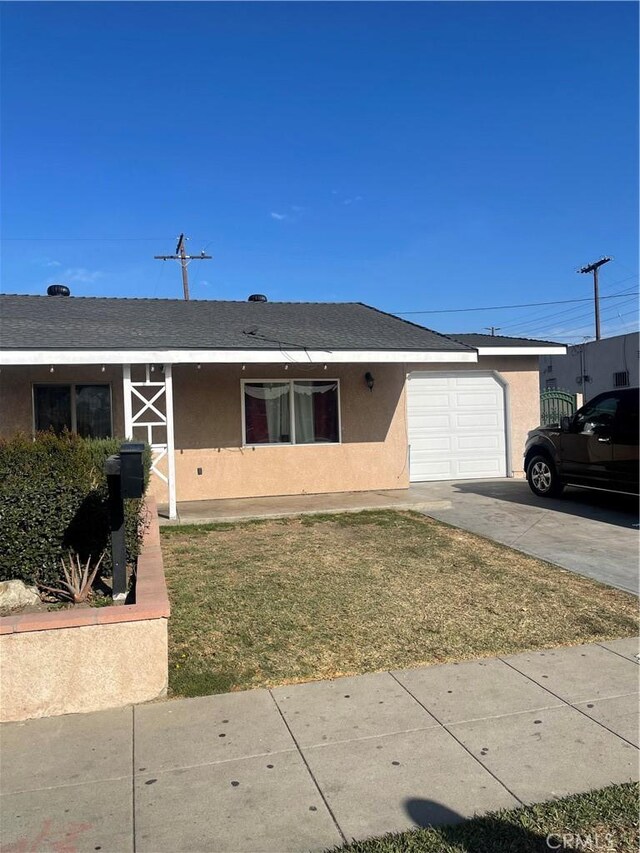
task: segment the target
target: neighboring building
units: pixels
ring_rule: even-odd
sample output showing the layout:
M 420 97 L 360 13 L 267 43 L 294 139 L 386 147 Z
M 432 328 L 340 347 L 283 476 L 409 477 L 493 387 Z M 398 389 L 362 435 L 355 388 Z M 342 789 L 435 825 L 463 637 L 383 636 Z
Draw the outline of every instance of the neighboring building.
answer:
M 147 441 L 153 448 L 152 492 L 176 514 L 176 501 L 292 494 L 406 488 L 410 481 L 521 476 L 525 434 L 539 423 L 538 356 L 564 353 L 565 346 L 520 339 L 493 339 L 476 346 L 440 334 L 359 303 L 288 303 L 86 298 L 59 296 L 0 296 L 0 434 L 66 427 L 88 436 L 118 435 Z
M 585 402 L 602 392 L 624 387 L 638 387 L 640 383 L 639 372 L 640 340 L 638 331 L 626 334 L 580 344 L 568 347 L 568 356 L 558 357 L 550 354 L 540 357 L 540 391 L 556 389 L 582 393 Z

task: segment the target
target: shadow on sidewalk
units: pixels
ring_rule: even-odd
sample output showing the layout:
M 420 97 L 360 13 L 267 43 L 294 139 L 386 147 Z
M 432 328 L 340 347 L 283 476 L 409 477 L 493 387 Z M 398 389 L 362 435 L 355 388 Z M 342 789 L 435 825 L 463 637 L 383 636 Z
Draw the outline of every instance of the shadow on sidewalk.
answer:
M 405 804 L 406 812 L 419 827 L 433 829 L 441 836 L 443 841 L 469 853 L 547 853 L 554 848 L 555 836 L 550 837 L 551 846 L 547 842 L 547 837 L 531 831 L 514 822 L 503 819 L 498 813 L 468 819 L 436 801 L 424 799 L 408 799 Z M 419 845 L 414 849 L 419 850 Z

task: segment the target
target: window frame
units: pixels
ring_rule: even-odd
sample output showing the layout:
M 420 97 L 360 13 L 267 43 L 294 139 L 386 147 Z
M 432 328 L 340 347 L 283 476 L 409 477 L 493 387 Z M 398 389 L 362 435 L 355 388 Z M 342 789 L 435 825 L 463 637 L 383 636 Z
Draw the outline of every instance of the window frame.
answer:
M 591 400 L 575 412 L 571 425 L 573 434 L 591 436 L 597 434 L 603 430 L 612 430 L 616 421 L 621 402 L 621 394 L 617 391 L 608 391 L 596 396 Z M 584 432 L 584 426 L 588 422 L 584 411 L 591 409 L 597 409 L 601 402 L 604 402 L 608 400 L 616 400 L 616 406 L 614 411 L 611 416 L 611 422 L 603 424 L 594 422 L 594 427 L 592 431 L 588 432 Z M 581 429 L 577 428 L 579 419 L 581 422 Z M 604 414 L 609 414 L 605 410 Z
M 340 379 L 332 377 L 301 377 L 297 376 L 293 378 L 253 378 L 241 379 L 241 407 L 242 447 L 252 448 L 275 447 L 306 447 L 337 446 L 342 444 L 341 396 Z M 261 384 L 268 383 L 289 385 L 291 440 L 287 442 L 281 442 L 247 443 L 246 430 L 245 384 Z M 326 441 L 297 443 L 295 432 L 295 399 L 294 386 L 295 382 L 320 382 L 335 383 L 337 387 L 337 408 L 338 422 L 337 426 L 338 440 L 333 442 Z
M 37 387 L 49 385 L 65 386 L 70 388 L 71 416 L 71 432 L 77 435 L 77 387 L 91 385 L 107 387 L 109 391 L 110 429 L 110 438 L 114 437 L 113 400 L 113 390 L 111 382 L 104 382 L 86 381 L 72 382 L 56 379 L 44 379 L 46 380 L 32 382 L 31 386 L 32 408 L 32 433 L 34 437 L 38 431 L 36 419 L 36 409 L 35 392 Z

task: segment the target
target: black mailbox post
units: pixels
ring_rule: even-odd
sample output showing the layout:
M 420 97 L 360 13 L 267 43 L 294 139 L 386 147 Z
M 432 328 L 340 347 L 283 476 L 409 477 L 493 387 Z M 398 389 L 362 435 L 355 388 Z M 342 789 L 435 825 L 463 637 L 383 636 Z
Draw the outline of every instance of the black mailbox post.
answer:
M 119 454 L 108 457 L 105 464 L 105 472 L 107 476 L 108 492 L 109 518 L 111 537 L 113 573 L 112 595 L 114 603 L 124 603 L 127 591 L 125 530 L 124 525 L 124 498 L 142 498 L 144 490 L 144 469 L 142 460 L 144 448 L 143 443 L 126 442 L 121 445 Z
M 143 461 L 144 443 L 126 442 L 121 445 L 120 450 L 120 469 L 122 498 L 138 498 L 142 497 L 144 489 L 144 474 Z

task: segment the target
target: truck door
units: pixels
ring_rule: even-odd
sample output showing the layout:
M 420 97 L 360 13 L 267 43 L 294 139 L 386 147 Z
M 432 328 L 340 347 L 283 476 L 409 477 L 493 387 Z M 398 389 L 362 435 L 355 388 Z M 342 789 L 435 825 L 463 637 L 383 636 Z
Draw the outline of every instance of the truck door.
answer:
M 620 393 L 620 402 L 616 414 L 613 433 L 613 461 L 612 465 L 615 482 L 614 488 L 631 492 L 638 493 L 639 479 L 639 401 L 637 389 L 631 389 Z
M 613 451 L 613 435 L 614 421 L 619 402 L 619 395 L 615 393 L 606 393 L 598 396 L 577 411 L 573 418 L 569 432 L 561 434 L 561 454 L 563 475 L 571 481 L 605 487 L 612 475 Z

